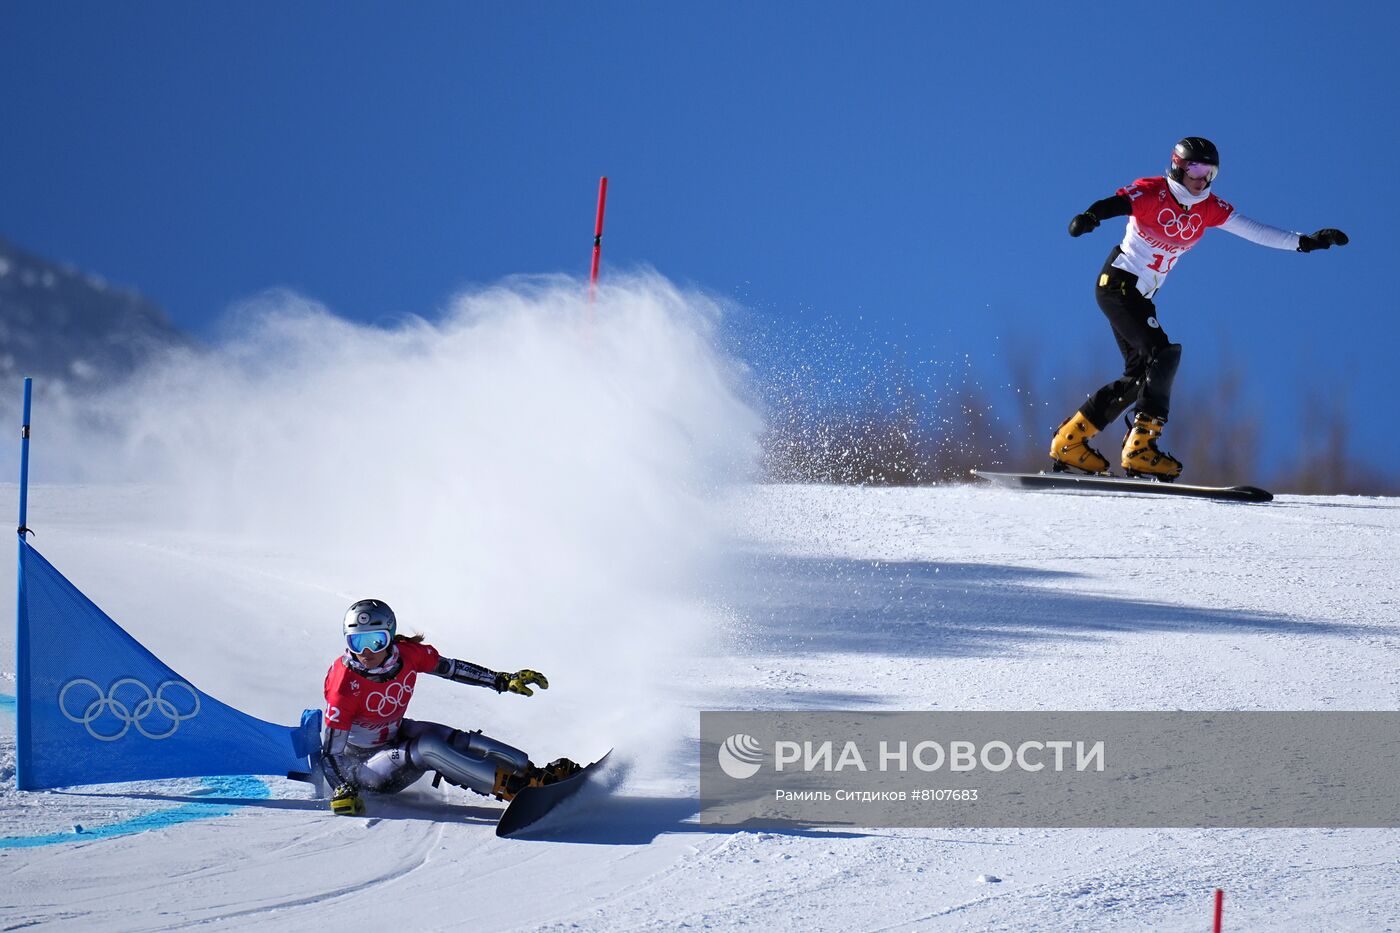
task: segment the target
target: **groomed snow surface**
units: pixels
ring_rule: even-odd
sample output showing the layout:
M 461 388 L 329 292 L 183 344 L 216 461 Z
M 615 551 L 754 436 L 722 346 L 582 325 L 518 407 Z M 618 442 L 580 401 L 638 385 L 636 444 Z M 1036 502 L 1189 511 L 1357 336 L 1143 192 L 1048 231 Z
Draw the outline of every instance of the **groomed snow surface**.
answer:
M 844 828 L 759 832 L 710 828 L 697 822 L 700 709 L 934 710 L 1394 710 L 1400 702 L 1400 601 L 1396 588 L 1400 501 L 1282 497 L 1268 505 L 1019 492 L 972 486 L 891 490 L 753 485 L 762 416 L 747 368 L 717 349 L 723 304 L 646 274 L 605 284 L 592 307 L 577 280 L 516 280 L 463 296 L 439 320 L 356 326 L 295 295 L 265 295 L 234 315 L 218 347 L 181 352 L 94 399 L 36 386 L 29 522 L 37 549 L 132 635 L 199 689 L 256 717 L 290 725 L 320 703 L 324 672 L 341 649 L 340 616 L 356 598 L 379 597 L 444 653 L 502 670 L 544 670 L 552 687 L 528 699 L 421 677 L 409 715 L 493 734 L 544 761 L 563 755 L 590 762 L 615 746 L 607 785 L 580 795 L 531 839 L 496 838 L 497 802 L 423 782 L 398 797 L 370 797 L 367 819 L 336 817 L 302 785 L 275 777 L 169 781 L 24 793 L 14 791 L 13 633 L 0 633 L 0 930 L 332 929 L 633 930 L 751 926 L 775 930 L 1206 930 L 1219 886 L 1228 930 L 1386 930 L 1400 926 L 1400 834 L 1392 830 L 979 830 Z
M 321 930 L 364 921 L 409 929 L 622 929 L 699 928 L 980 930 L 1209 929 L 1213 888 L 1226 889 L 1226 929 L 1383 930 L 1400 926 L 1400 835 L 1392 830 L 1042 830 L 846 829 L 754 832 L 707 829 L 696 822 L 698 709 L 1393 710 L 1400 699 L 1400 608 L 1394 582 L 1400 504 L 1392 500 L 1284 497 L 1265 506 L 953 487 L 894 490 L 749 486 L 722 498 L 732 531 L 722 585 L 674 611 L 703 619 L 711 635 L 669 659 L 664 677 L 638 671 L 678 732 L 621 739 L 612 790 L 586 795 L 530 840 L 495 838 L 496 802 L 420 785 L 398 798 L 371 798 L 369 819 L 336 818 L 302 785 L 282 780 L 176 781 L 19 794 L 13 788 L 13 715 L 3 714 L 5 787 L 0 793 L 0 832 L 12 847 L 0 849 L 0 925 L 7 929 L 152 930 L 179 928 Z M 43 553 L 150 648 L 202 688 L 258 716 L 289 723 L 316 701 L 322 672 L 336 651 L 337 593 L 355 585 L 312 555 L 278 551 L 268 538 L 212 537 L 141 520 L 156 493 L 140 488 L 36 487 L 31 506 Z M 583 672 L 532 638 L 526 625 L 506 657 L 480 657 L 471 637 L 434 638 L 445 652 L 500 665 L 539 663 L 555 686 L 529 700 L 422 680 L 413 714 L 473 726 L 550 754 L 599 755 L 610 737 L 571 725 L 609 701 L 572 688 Z M 602 643 L 649 638 L 647 628 L 591 632 Z M 7 663 L 0 692 L 13 694 L 13 672 Z M 670 618 L 649 619 L 663 643 Z

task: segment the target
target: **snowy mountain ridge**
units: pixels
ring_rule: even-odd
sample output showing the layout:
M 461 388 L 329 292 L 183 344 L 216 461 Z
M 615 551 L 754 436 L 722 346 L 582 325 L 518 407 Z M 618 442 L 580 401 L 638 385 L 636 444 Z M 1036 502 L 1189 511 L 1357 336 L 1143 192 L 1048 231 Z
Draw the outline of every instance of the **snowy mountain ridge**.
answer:
M 44 391 L 54 391 L 56 382 L 76 390 L 126 376 L 160 352 L 191 345 L 191 340 L 171 323 L 165 313 L 133 289 L 110 286 L 101 276 L 84 273 L 70 265 L 51 262 L 0 236 L 0 378 L 13 381 L 24 376 L 36 376 L 44 385 Z

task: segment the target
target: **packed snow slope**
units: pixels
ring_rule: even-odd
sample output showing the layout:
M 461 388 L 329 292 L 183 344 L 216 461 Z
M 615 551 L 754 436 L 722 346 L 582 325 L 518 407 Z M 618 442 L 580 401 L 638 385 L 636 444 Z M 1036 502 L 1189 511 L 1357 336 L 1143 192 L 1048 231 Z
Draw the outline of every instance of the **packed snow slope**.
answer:
M 712 831 L 695 822 L 697 710 L 717 708 L 928 709 L 1393 709 L 1400 698 L 1400 610 L 1394 586 L 1400 502 L 1285 497 L 1268 506 L 1025 493 L 970 487 L 892 490 L 760 486 L 728 499 L 743 571 L 726 596 L 675 609 L 705 619 L 714 634 L 701 654 L 669 658 L 647 701 L 678 724 L 675 735 L 615 736 L 631 772 L 617 775 L 615 789 L 583 799 L 534 840 L 498 840 L 491 831 L 497 803 L 420 787 L 397 799 L 371 799 L 371 820 L 336 818 L 293 782 L 167 782 L 34 793 L 0 792 L 0 836 L 46 837 L 47 845 L 0 849 L 2 925 L 82 930 L 151 930 L 181 927 L 323 929 L 366 919 L 414 928 L 635 929 L 756 924 L 775 929 L 1203 929 L 1213 887 L 1225 887 L 1232 929 L 1381 930 L 1400 924 L 1400 839 L 1393 830 L 902 830 Z M 285 723 L 316 702 L 320 676 L 337 647 L 336 615 L 353 582 L 314 556 L 141 524 L 147 490 L 43 486 L 33 496 L 46 554 L 176 669 L 224 700 Z M 413 713 L 480 728 L 548 755 L 597 756 L 613 738 L 590 717 L 613 693 L 577 662 L 531 635 L 527 624 L 510 643 L 485 654 L 470 634 L 435 639 L 447 651 L 503 666 L 538 662 L 554 686 L 528 701 L 429 681 L 420 689 Z M 665 611 L 640 628 L 599 625 L 590 635 L 608 645 L 650 638 L 674 622 Z M 13 717 L 4 719 L 6 771 L 12 770 Z
M 377 595 L 445 653 L 501 669 L 540 668 L 552 687 L 528 699 L 421 678 L 410 715 L 484 730 L 545 760 L 562 754 L 589 761 L 615 745 L 618 766 L 528 839 L 496 839 L 497 802 L 424 782 L 397 797 L 370 797 L 367 819 L 334 817 L 306 786 L 274 777 L 148 782 L 19 794 L 14 788 L 13 634 L 0 637 L 0 927 L 65 930 L 324 929 L 369 922 L 405 929 L 638 930 L 751 925 L 780 930 L 1206 930 L 1214 888 L 1225 888 L 1227 929 L 1400 929 L 1400 833 L 1378 830 L 974 830 L 841 828 L 759 832 L 705 827 L 696 820 L 700 709 L 996 710 L 1394 710 L 1400 700 L 1400 603 L 1395 584 L 1400 501 L 1284 496 L 1262 507 L 1155 498 L 1014 492 L 972 485 L 893 490 L 753 485 L 746 477 L 760 420 L 746 400 L 742 373 L 712 349 L 713 307 L 660 281 L 638 280 L 601 294 L 595 316 L 557 285 L 530 283 L 469 295 L 446 322 L 359 329 L 279 297 L 212 357 L 177 359 L 91 404 L 44 398 L 36 408 L 30 520 L 36 548 L 131 633 L 201 690 L 261 718 L 291 724 L 319 702 L 324 671 L 340 650 L 339 617 L 352 599 Z

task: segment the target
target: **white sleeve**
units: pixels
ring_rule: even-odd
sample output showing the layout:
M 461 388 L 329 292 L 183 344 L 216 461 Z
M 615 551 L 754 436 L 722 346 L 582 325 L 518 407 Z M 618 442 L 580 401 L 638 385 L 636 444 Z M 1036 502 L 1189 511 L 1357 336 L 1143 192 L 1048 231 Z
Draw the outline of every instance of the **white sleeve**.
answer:
M 1260 245 L 1277 249 L 1296 251 L 1298 247 L 1300 234 L 1267 225 L 1247 217 L 1235 211 L 1225 222 L 1219 225 L 1220 229 Z

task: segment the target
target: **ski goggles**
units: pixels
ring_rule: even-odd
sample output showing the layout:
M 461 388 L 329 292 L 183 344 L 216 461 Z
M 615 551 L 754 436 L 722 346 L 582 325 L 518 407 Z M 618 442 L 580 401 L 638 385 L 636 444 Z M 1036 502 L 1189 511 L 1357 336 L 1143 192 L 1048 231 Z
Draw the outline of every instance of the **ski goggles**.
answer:
M 1200 179 L 1213 180 L 1216 176 L 1219 170 L 1218 166 L 1200 162 L 1189 161 L 1185 163 L 1183 168 L 1185 175 L 1194 179 Z
M 377 652 L 387 649 L 391 640 L 390 634 L 385 631 L 370 631 L 368 632 L 353 633 L 346 636 L 347 643 L 351 651 L 357 655 L 366 651 Z

